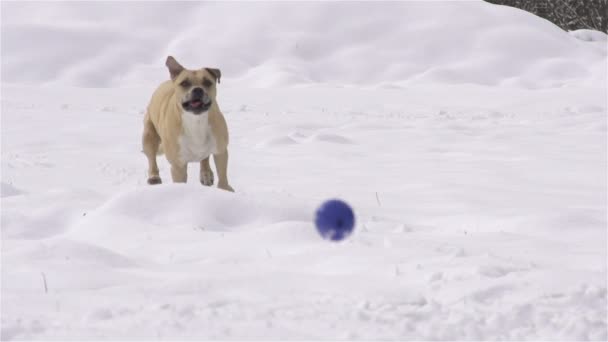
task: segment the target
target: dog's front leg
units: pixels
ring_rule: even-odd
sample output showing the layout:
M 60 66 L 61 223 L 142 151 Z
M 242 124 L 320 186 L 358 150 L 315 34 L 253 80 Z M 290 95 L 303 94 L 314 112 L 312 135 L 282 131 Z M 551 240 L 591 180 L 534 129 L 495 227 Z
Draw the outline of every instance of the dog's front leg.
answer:
M 174 183 L 186 183 L 187 181 L 187 164 L 171 164 L 171 170 L 172 178 Z
M 215 164 L 218 175 L 218 188 L 229 191 L 234 192 L 234 189 L 229 185 L 227 175 L 228 152 L 226 149 L 225 152 L 221 154 L 213 154 Z
M 229 191 L 234 192 L 234 190 L 228 183 L 228 149 L 221 154 L 213 154 L 213 160 L 215 163 L 215 167 L 217 171 L 218 182 L 217 183 L 217 187 L 221 189 Z
M 210 167 L 209 162 L 209 157 L 206 158 L 200 162 L 200 181 L 203 185 L 208 186 L 209 186 L 213 185 L 214 181 L 214 175 Z

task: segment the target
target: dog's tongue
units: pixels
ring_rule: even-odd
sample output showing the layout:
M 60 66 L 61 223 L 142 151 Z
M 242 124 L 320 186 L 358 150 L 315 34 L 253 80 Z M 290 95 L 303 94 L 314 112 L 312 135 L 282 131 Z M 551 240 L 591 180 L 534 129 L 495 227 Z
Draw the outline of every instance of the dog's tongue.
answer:
M 194 107 L 200 107 L 202 104 L 202 102 L 198 100 L 193 100 L 195 101 L 191 101 L 191 106 Z

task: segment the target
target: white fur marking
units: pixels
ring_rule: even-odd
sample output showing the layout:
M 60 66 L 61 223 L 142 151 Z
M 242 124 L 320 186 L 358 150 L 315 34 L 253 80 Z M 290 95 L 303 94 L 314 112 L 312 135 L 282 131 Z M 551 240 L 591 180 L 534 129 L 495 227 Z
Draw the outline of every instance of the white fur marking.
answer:
M 207 157 L 211 154 L 216 152 L 216 144 L 208 123 L 208 112 L 206 112 L 196 115 L 189 113 L 182 113 L 182 118 L 183 134 L 179 137 L 180 153 L 180 157 L 183 163 L 194 162 L 199 162 Z

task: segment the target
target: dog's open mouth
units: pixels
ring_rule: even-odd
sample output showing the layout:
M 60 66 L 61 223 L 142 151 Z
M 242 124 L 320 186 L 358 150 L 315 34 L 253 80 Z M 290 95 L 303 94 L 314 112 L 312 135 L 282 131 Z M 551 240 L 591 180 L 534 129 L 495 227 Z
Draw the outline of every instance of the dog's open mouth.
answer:
M 200 99 L 192 99 L 194 100 L 187 101 L 183 103 L 182 102 L 182 107 L 187 111 L 189 111 L 195 114 L 199 114 L 203 112 L 208 110 L 211 105 L 211 101 L 205 103 Z

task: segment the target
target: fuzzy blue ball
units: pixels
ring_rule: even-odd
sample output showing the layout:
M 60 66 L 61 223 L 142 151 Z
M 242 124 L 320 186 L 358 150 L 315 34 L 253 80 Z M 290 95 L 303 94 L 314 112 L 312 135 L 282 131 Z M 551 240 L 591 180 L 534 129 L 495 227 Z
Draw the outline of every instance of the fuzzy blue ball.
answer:
M 337 199 L 333 199 L 325 202 L 317 209 L 315 221 L 316 227 L 321 236 L 325 239 L 333 241 L 339 241 L 344 239 L 350 235 L 353 231 L 355 223 L 355 218 L 352 208 L 345 202 Z

